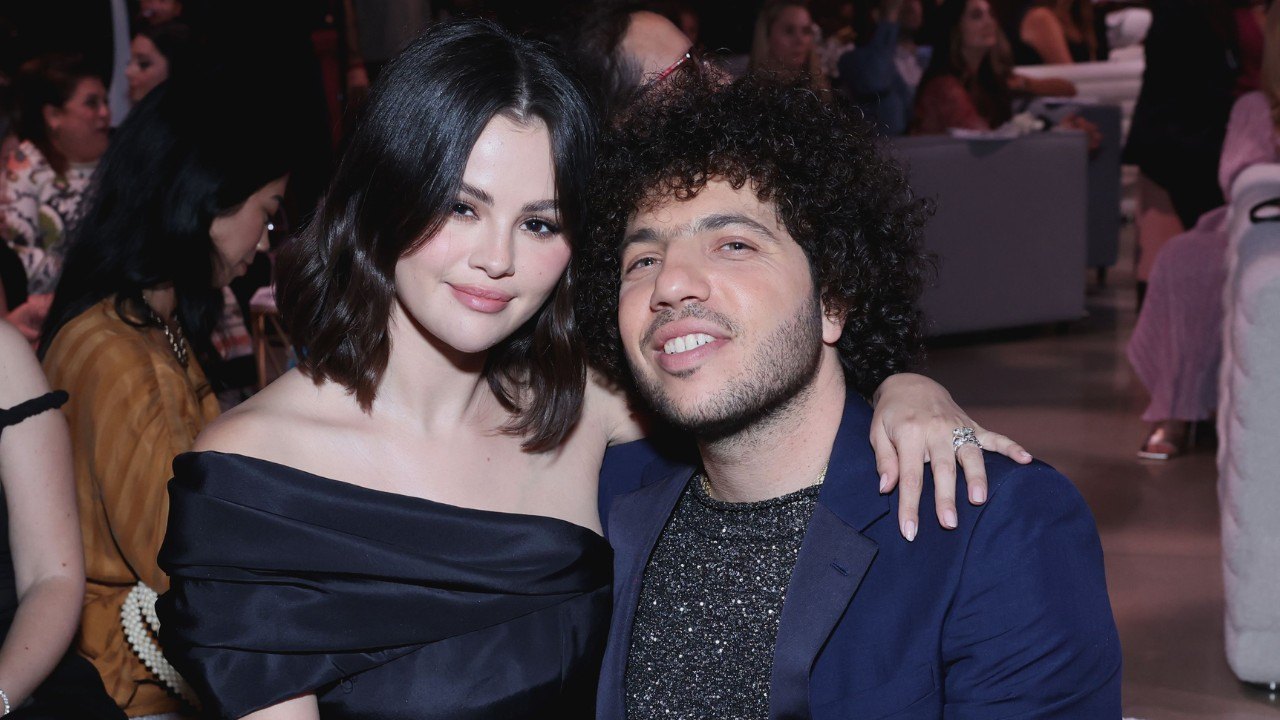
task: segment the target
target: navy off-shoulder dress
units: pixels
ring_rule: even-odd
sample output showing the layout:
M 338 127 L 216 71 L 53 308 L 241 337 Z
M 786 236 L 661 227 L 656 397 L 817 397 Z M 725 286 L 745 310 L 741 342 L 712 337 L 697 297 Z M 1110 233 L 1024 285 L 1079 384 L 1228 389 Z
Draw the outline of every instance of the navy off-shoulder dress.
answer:
M 586 528 L 552 518 L 469 509 L 355 486 L 266 461 L 237 455 L 207 452 L 184 454 L 175 459 L 168 532 L 159 562 L 171 579 L 171 589 L 158 602 L 163 651 L 215 716 L 235 718 L 301 694 L 315 693 L 324 718 L 591 718 L 610 605 L 611 552 L 605 540 Z

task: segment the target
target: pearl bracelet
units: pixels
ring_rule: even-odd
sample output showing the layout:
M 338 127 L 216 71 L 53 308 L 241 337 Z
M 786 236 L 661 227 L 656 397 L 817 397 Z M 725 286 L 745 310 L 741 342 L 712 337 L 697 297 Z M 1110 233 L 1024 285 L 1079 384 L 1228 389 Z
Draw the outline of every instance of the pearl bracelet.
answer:
M 0 699 L 3 703 L 3 711 L 0 716 L 7 715 L 11 712 L 11 707 L 9 699 L 6 692 L 2 689 L 0 689 Z

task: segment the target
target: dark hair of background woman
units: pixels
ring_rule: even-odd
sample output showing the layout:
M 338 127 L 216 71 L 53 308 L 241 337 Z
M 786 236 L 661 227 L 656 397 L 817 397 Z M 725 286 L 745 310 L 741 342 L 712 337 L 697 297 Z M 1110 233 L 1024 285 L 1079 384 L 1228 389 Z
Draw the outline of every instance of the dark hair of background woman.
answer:
M 19 137 L 33 143 L 41 152 L 56 172 L 60 174 L 65 173 L 69 162 L 52 145 L 44 119 L 44 106 L 62 107 L 70 100 L 80 82 L 88 78 L 98 77 L 80 56 L 52 54 L 35 58 L 22 65 L 14 81 L 15 111 L 15 128 Z
M 197 39 L 188 26 L 181 21 L 173 21 L 154 26 L 141 23 L 133 35 L 147 37 L 168 62 L 168 79 L 180 78 L 200 70 L 198 63 L 200 55 Z
M 632 14 L 648 9 L 644 2 L 625 0 L 603 0 L 599 2 L 583 4 L 577 15 L 570 16 L 565 26 L 570 29 L 556 37 L 557 46 L 575 60 L 575 66 L 587 82 L 604 117 L 610 117 L 625 105 L 642 82 L 642 68 L 622 51 L 620 46 L 630 26 Z
M 1003 124 L 1012 117 L 1012 97 L 1008 82 L 1012 70 L 1010 48 L 997 22 L 998 41 L 996 47 L 986 54 L 975 74 L 969 74 L 962 52 L 961 22 L 969 0 L 945 0 L 937 12 L 933 50 L 930 63 L 921 80 L 921 88 L 931 79 L 942 76 L 951 76 L 961 80 L 979 113 L 993 128 Z
M 142 290 L 171 283 L 177 297 L 176 315 L 204 371 L 211 373 L 221 362 L 210 337 L 222 310 L 222 292 L 213 286 L 214 248 L 209 232 L 215 217 L 233 212 L 257 190 L 289 172 L 293 155 L 286 134 L 272 122 L 273 113 L 244 86 L 222 90 L 212 82 L 173 86 L 161 84 L 131 110 L 96 169 L 85 201 L 83 215 L 73 230 L 62 273 L 39 343 L 42 354 L 64 324 L 106 297 L 116 295 L 116 307 L 122 318 L 142 326 L 151 324 L 142 299 Z
M 353 392 L 364 410 L 372 405 L 390 354 L 389 323 L 395 298 L 394 274 L 397 261 L 420 248 L 443 224 L 456 199 L 472 148 L 488 121 L 500 114 L 521 121 L 537 117 L 547 124 L 553 149 L 556 189 L 562 227 L 571 240 L 581 237 L 581 209 L 592 161 L 596 119 L 582 86 L 546 47 L 514 36 L 491 22 L 473 20 L 435 25 L 382 70 L 314 222 L 281 252 L 277 300 L 298 354 L 300 369 L 317 382 L 331 380 Z M 580 415 L 586 364 L 577 350 L 569 279 L 567 273 L 544 309 L 489 353 L 485 375 L 498 400 L 518 415 L 507 430 L 524 436 L 527 449 L 544 450 L 556 446 L 570 431 Z

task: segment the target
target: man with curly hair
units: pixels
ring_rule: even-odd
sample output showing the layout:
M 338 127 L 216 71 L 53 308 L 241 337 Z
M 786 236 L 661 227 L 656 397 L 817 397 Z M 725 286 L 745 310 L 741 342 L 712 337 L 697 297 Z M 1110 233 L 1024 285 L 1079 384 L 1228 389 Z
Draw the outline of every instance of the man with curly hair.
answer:
M 929 263 L 920 245 L 926 207 L 914 198 L 900 169 L 875 145 L 871 127 L 806 91 L 749 79 L 720 88 L 691 79 L 645 94 L 603 144 L 595 184 L 593 232 L 574 260 L 580 315 L 595 364 L 630 386 L 663 418 L 696 441 L 697 456 L 689 462 L 656 458 L 649 466 L 611 470 L 642 476 L 643 487 L 614 501 L 607 526 L 615 549 L 615 608 L 598 701 L 599 718 L 1119 718 L 1121 655 L 1106 588 L 1099 537 L 1087 505 L 1068 480 L 1045 464 L 1019 465 L 998 456 L 987 459 L 990 494 L 982 506 L 962 504 L 955 530 L 924 523 L 912 543 L 900 536 L 891 513 L 897 490 L 885 495 L 868 438 L 872 412 L 864 399 L 886 375 L 909 367 L 922 345 L 917 301 Z M 956 451 L 978 453 L 966 428 L 956 429 Z

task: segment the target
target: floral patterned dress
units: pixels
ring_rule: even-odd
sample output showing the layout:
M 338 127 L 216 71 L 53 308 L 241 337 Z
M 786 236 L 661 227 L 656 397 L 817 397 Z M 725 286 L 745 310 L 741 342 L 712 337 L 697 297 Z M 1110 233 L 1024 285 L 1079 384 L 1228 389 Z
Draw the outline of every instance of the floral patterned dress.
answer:
M 33 143 L 24 140 L 5 160 L 3 171 L 0 175 L 0 236 L 17 252 L 27 274 L 29 293 L 36 294 L 52 292 L 60 275 L 67 231 L 76 217 L 82 197 L 89 183 L 95 164 L 73 164 L 64 175 L 56 173 L 46 158 Z

